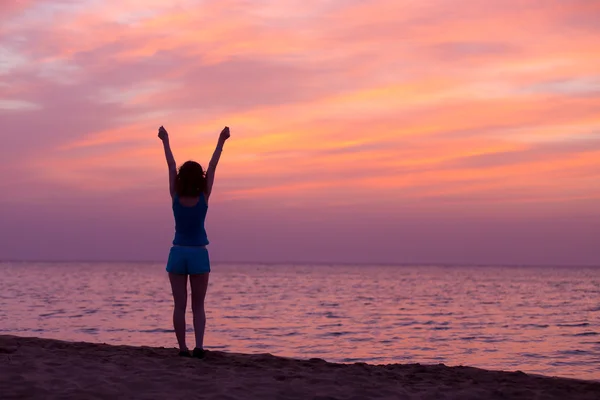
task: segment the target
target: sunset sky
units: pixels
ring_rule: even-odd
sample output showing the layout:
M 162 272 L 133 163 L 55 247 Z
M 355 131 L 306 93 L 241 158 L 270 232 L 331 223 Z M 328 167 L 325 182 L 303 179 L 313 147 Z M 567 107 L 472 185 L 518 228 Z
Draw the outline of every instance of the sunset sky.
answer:
M 434 0 L 277 0 L 159 0 L 1 0 L 0 5 L 0 259 L 113 260 L 165 260 L 173 232 L 166 164 L 156 132 L 161 124 L 167 128 L 178 164 L 193 158 L 206 165 L 223 125 L 231 126 L 232 138 L 226 145 L 218 170 L 207 226 L 214 261 L 539 264 L 600 264 L 600 1 L 584 0 Z

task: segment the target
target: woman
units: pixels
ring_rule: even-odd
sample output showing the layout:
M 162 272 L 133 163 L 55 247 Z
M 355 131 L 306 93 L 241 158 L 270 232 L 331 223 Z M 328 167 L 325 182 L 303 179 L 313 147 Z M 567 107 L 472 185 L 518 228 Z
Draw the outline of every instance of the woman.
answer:
M 169 171 L 169 186 L 175 223 L 175 233 L 166 268 L 169 275 L 174 301 L 173 324 L 179 346 L 179 356 L 204 358 L 203 344 L 206 320 L 204 306 L 204 302 L 209 280 L 210 262 L 206 247 L 209 243 L 204 225 L 208 207 L 208 202 L 213 186 L 216 168 L 225 142 L 230 136 L 229 128 L 225 127 L 220 134 L 217 146 L 205 174 L 201 165 L 193 161 L 186 161 L 177 172 L 175 160 L 171 150 L 167 131 L 161 126 L 157 135 L 162 141 Z M 192 354 L 188 350 L 185 337 L 186 329 L 185 315 L 187 302 L 187 284 L 188 274 L 190 279 L 194 328 L 196 344 Z

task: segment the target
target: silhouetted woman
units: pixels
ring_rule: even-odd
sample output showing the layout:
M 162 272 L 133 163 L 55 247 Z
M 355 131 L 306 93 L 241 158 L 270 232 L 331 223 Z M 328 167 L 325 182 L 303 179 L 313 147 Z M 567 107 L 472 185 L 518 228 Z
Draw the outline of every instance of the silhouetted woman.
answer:
M 166 268 L 169 275 L 174 301 L 173 324 L 180 350 L 179 356 L 190 356 L 186 343 L 186 325 L 185 316 L 187 301 L 187 280 L 189 274 L 190 280 L 194 329 L 196 344 L 191 355 L 200 358 L 204 357 L 203 343 L 206 321 L 204 302 L 209 280 L 210 266 L 209 254 L 206 247 L 209 243 L 204 225 L 208 207 L 208 203 L 214 181 L 215 171 L 225 142 L 230 136 L 229 128 L 225 127 L 220 134 L 217 146 L 205 173 L 201 165 L 194 161 L 187 161 L 177 170 L 175 159 L 171 150 L 167 131 L 161 126 L 157 135 L 162 141 L 169 172 L 169 186 L 175 223 L 175 233 Z

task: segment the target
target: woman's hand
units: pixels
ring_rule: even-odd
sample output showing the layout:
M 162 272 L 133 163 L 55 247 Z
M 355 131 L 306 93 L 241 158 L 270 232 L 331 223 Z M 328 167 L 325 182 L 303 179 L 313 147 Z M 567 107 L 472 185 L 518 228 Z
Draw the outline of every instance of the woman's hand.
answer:
M 166 130 L 162 125 L 159 129 L 158 134 L 159 139 L 160 139 L 163 141 L 168 140 L 168 133 Z
M 219 138 L 219 140 L 223 142 L 230 138 L 230 131 L 229 127 L 226 126 L 221 132 Z

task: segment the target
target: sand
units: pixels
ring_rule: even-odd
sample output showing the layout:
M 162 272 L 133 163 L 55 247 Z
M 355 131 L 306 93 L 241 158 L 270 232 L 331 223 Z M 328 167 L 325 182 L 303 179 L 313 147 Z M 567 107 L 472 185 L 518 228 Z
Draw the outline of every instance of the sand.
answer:
M 519 372 L 497 372 L 468 367 L 449 367 L 442 365 L 397 365 L 335 364 L 316 359 L 303 361 L 278 357 L 268 354 L 255 355 L 209 352 L 204 360 L 178 357 L 176 349 L 65 342 L 46 339 L 0 335 L 0 399 L 176 399 L 190 398 L 221 399 L 388 399 L 561 399 L 600 399 L 600 383 L 529 375 Z

